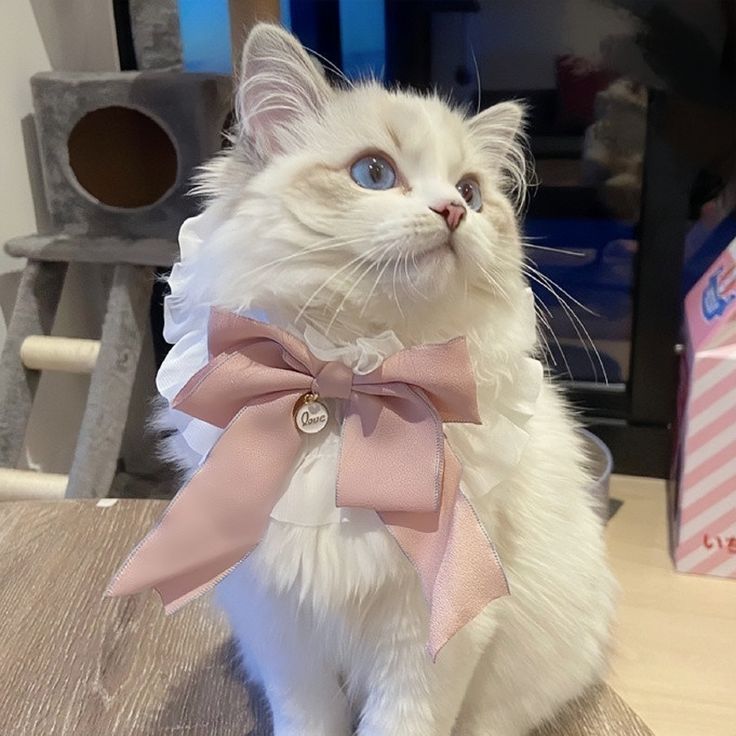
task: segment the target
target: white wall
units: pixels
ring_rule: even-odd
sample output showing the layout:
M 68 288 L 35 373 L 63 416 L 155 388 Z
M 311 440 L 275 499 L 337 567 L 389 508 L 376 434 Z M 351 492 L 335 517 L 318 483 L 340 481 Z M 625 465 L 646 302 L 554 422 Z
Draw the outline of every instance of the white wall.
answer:
M 27 5 L 30 1 L 36 21 L 36 25 L 43 39 L 52 69 L 71 71 L 106 71 L 119 69 L 112 0 L 9 0 L 13 5 Z
M 0 27 L 0 243 L 4 243 L 9 237 L 34 231 L 37 225 L 24 145 L 23 120 L 33 110 L 28 79 L 33 72 L 50 69 L 49 58 L 36 23 L 30 3 L 26 0 L 6 0 Z M 5 311 L 12 306 L 12 297 L 17 277 L 12 275 L 20 270 L 23 264 L 7 256 L 4 251 L 0 253 L 0 305 Z M 6 320 L 0 318 L 0 343 L 4 340 Z

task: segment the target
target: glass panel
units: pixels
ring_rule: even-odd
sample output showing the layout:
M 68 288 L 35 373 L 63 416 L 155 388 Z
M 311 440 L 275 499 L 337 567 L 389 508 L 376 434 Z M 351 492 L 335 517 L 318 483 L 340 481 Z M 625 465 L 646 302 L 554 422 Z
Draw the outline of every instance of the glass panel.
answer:
M 529 105 L 529 142 L 537 173 L 537 184 L 531 190 L 523 226 L 532 283 L 549 352 L 550 366 L 561 377 L 582 381 L 624 382 L 628 379 L 633 311 L 633 290 L 647 114 L 647 92 L 643 86 L 611 70 L 603 60 L 602 49 L 613 39 L 632 36 L 636 26 L 628 13 L 600 3 L 577 0 L 558 2 L 483 0 L 477 3 L 438 3 L 432 15 L 432 82 L 451 89 L 456 98 L 486 107 L 506 99 L 522 99 Z

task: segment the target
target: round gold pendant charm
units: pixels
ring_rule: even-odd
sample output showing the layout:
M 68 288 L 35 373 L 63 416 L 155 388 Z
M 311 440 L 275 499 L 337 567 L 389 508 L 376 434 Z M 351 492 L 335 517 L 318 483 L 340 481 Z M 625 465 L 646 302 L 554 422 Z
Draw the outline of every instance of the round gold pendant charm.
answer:
M 312 393 L 307 393 L 299 398 L 294 407 L 293 413 L 296 426 L 299 431 L 308 434 L 315 434 L 319 432 L 327 426 L 329 415 L 327 408 L 319 399 L 319 395 Z

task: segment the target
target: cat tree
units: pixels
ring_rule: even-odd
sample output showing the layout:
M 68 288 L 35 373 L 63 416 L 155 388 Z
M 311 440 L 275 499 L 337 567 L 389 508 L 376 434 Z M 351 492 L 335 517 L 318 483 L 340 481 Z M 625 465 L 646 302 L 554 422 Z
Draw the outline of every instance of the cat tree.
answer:
M 139 71 L 101 74 L 57 72 L 38 74 L 31 81 L 36 125 L 51 231 L 13 239 L 5 247 L 10 255 L 27 258 L 0 360 L 0 499 L 27 497 L 96 497 L 106 495 L 114 477 L 135 376 L 146 330 L 154 268 L 171 266 L 178 252 L 176 237 L 181 222 L 196 211 L 196 201 L 187 196 L 192 170 L 218 150 L 231 104 L 231 80 L 221 75 L 180 72 L 181 53 L 175 0 L 132 0 L 131 23 Z M 26 429 L 40 375 L 45 369 L 91 374 L 90 388 L 69 476 L 18 469 Z M 102 263 L 110 284 L 101 336 L 97 341 L 50 336 L 69 262 Z

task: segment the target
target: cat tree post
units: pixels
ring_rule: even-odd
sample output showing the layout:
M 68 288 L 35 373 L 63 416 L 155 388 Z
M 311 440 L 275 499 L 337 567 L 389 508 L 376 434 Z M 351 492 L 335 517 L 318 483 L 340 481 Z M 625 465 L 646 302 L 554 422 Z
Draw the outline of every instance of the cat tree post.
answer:
M 136 60 L 139 69 L 180 69 L 182 65 L 182 48 L 177 0 L 129 0 L 130 17 Z
M 40 375 L 40 371 L 27 368 L 22 361 L 20 353 L 24 340 L 33 335 L 47 335 L 51 332 L 68 264 L 30 261 L 23 271 L 13 312 L 8 327 L 5 341 L 0 358 L 0 467 L 14 468 L 20 460 L 27 425 Z
M 150 269 L 140 266 L 122 264 L 114 267 L 113 280 L 107 302 L 107 310 L 102 330 L 101 347 L 92 378 L 69 478 L 67 497 L 104 497 L 111 486 L 115 473 L 135 377 L 147 325 L 152 277 Z

